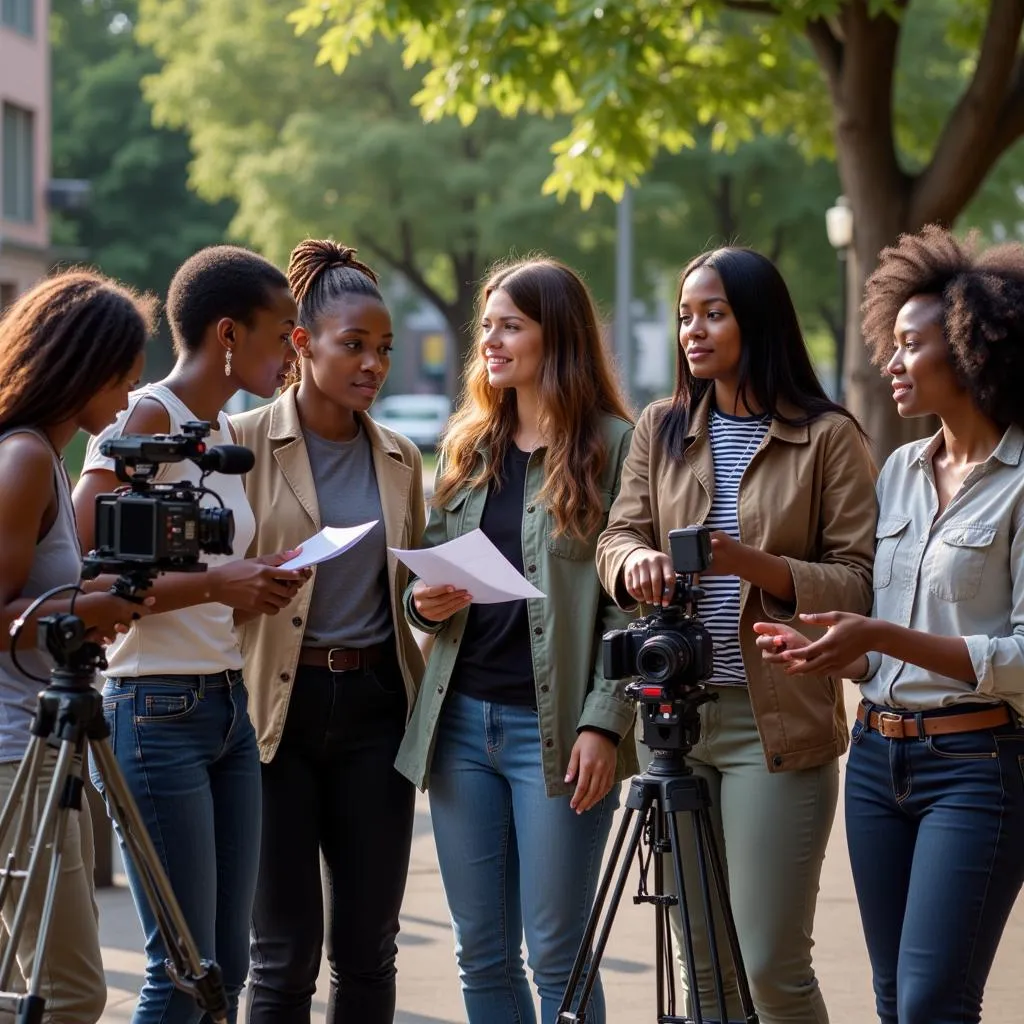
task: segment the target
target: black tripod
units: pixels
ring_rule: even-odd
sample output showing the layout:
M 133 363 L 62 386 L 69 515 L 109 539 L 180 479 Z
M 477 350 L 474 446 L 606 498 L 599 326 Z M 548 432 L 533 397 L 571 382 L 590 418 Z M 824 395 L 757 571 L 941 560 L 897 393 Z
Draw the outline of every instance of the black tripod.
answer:
M 757 1024 L 728 896 L 724 868 L 711 826 L 710 799 L 706 782 L 686 766 L 685 757 L 700 736 L 699 705 L 715 697 L 701 690 L 686 698 L 663 702 L 644 702 L 643 687 L 631 686 L 626 691 L 640 699 L 644 742 L 656 752 L 647 772 L 633 779 L 626 802 L 626 810 L 605 868 L 557 1017 L 558 1024 L 584 1024 L 597 973 L 626 883 L 634 853 L 641 873 L 635 903 L 655 904 L 656 1016 L 657 1024 L 717 1024 L 728 1021 L 724 978 L 714 920 L 714 907 L 720 908 L 725 938 L 735 975 L 744 1024 Z M 698 989 L 691 914 L 685 883 L 677 814 L 689 814 L 694 836 L 698 881 L 716 997 L 717 1016 L 707 1017 Z M 670 912 L 678 904 L 681 913 L 683 953 L 690 990 L 692 1016 L 677 1015 L 674 960 L 670 938 Z M 670 854 L 678 896 L 664 893 L 664 854 Z M 614 887 L 604 922 L 598 925 L 614 878 Z M 648 873 L 653 860 L 654 892 L 647 891 Z M 641 844 L 649 847 L 645 858 Z
M 202 960 L 135 803 L 107 741 L 110 732 L 103 715 L 102 696 L 92 685 L 97 669 L 105 666 L 101 647 L 85 640 L 85 623 L 72 614 L 50 616 L 39 621 L 40 646 L 49 650 L 58 666 L 51 673 L 49 685 L 40 692 L 29 746 L 0 815 L 0 848 L 17 817 L 14 836 L 0 871 L 0 910 L 20 883 L 0 970 L 0 1010 L 13 1015 L 17 1024 L 40 1024 L 45 1001 L 40 995 L 42 969 L 53 915 L 69 812 L 89 813 L 82 800 L 84 755 L 89 748 L 103 782 L 111 815 L 118 824 L 132 862 L 136 866 L 168 955 L 165 967 L 175 986 L 189 993 L 216 1024 L 227 1023 L 227 1002 L 218 964 Z M 30 900 L 46 869 L 48 876 L 27 993 L 14 992 L 9 989 L 19 942 L 28 915 Z M 59 748 L 56 764 L 34 837 L 32 832 L 36 787 L 45 763 L 47 746 Z M 60 591 L 73 588 L 62 587 L 41 596 L 12 629 L 13 640 L 36 606 Z

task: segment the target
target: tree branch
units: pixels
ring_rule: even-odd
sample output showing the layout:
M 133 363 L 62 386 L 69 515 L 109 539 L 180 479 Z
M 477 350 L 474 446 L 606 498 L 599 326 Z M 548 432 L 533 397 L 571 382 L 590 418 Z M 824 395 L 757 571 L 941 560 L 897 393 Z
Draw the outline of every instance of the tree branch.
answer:
M 872 14 L 868 0 L 849 0 L 841 9 L 835 29 L 820 19 L 808 23 L 807 32 L 829 79 L 835 122 L 834 127 L 840 178 L 856 212 L 863 213 L 882 197 L 896 198 L 902 207 L 909 191 L 907 177 L 900 167 L 895 146 L 892 103 L 895 69 L 901 22 L 889 13 Z M 909 0 L 897 0 L 898 7 L 905 8 Z
M 825 72 L 829 87 L 834 100 L 838 97 L 842 73 L 844 52 L 842 43 L 825 19 L 819 18 L 808 22 L 805 28 L 805 32 L 821 66 Z
M 998 154 L 993 144 L 1000 126 L 1008 91 L 1013 92 L 1012 80 L 1019 63 L 1017 52 L 1024 16 L 1024 0 L 992 0 L 989 17 L 972 79 L 947 121 L 930 161 L 918 177 L 912 192 L 910 216 L 912 229 L 934 220 L 948 222 L 954 217 L 987 173 Z M 1012 120 L 1012 111 L 1007 111 L 1007 117 Z
M 736 244 L 737 222 L 733 203 L 732 176 L 723 172 L 714 179 L 715 188 L 711 195 L 719 235 L 721 236 L 722 244 L 727 246 Z
M 993 140 L 993 160 L 997 159 L 1004 151 L 1024 134 L 1024 53 L 1017 56 L 1007 93 L 1001 107 Z
M 428 282 L 414 262 L 410 262 L 402 256 L 379 244 L 369 233 L 360 238 L 361 245 L 375 254 L 380 260 L 405 277 L 409 282 L 414 287 L 447 318 L 454 304 L 449 301 Z
M 729 9 L 749 13 L 755 13 L 773 16 L 777 16 L 779 12 L 777 5 L 769 0 L 724 0 L 723 6 Z

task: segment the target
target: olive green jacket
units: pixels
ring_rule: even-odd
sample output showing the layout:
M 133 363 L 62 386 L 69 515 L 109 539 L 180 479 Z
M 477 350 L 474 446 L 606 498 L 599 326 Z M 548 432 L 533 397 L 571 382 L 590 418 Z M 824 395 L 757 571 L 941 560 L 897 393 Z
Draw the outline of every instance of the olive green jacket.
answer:
M 622 628 L 631 616 L 617 609 L 601 588 L 594 563 L 597 539 L 617 491 L 633 428 L 628 422 L 610 416 L 603 421 L 610 455 L 601 485 L 604 513 L 601 524 L 586 541 L 553 536 L 553 516 L 535 501 L 544 479 L 543 449 L 534 452 L 528 464 L 522 531 L 524 575 L 547 596 L 527 601 L 544 777 L 549 797 L 569 793 L 574 788 L 563 781 L 579 728 L 590 725 L 628 739 L 634 720 L 634 703 L 623 698 L 624 681 L 605 680 L 601 668 L 601 636 L 608 629 Z M 427 787 L 440 716 L 468 618 L 468 607 L 440 624 L 421 620 L 411 603 L 412 582 L 405 591 L 405 612 L 415 627 L 435 635 L 422 683 L 395 766 L 421 790 Z M 422 546 L 436 546 L 480 527 L 488 488 L 465 486 L 440 508 L 431 508 Z M 626 741 L 618 747 L 617 780 L 636 772 L 635 744 Z

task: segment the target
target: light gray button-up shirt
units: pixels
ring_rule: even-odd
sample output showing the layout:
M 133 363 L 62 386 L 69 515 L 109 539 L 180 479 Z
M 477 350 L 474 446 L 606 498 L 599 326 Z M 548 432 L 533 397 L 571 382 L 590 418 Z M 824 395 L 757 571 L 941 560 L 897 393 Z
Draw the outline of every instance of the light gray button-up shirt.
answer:
M 903 446 L 890 456 L 877 479 L 879 510 L 874 568 L 874 617 L 940 636 L 963 636 L 977 676 L 976 686 L 873 652 L 869 656 L 869 672 L 861 682 L 863 696 L 873 703 L 917 711 L 966 702 L 1007 702 L 1024 714 L 1024 430 L 1011 425 L 989 458 L 974 468 L 940 516 L 932 460 L 942 441 L 942 435 Z

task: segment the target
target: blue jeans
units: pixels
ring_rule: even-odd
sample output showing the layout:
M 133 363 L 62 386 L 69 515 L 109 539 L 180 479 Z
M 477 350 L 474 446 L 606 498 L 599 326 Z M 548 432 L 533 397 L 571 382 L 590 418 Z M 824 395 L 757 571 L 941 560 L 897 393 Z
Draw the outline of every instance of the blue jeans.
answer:
M 1014 726 L 913 739 L 888 739 L 856 722 L 846 776 L 846 824 L 855 885 L 873 974 L 877 1013 L 882 1024 L 976 1024 L 980 1020 L 983 991 L 1005 924 L 1024 880 L 1024 730 Z M 964 713 L 962 705 L 948 713 Z
M 232 1023 L 236 1020 L 238 998 L 247 976 L 250 915 L 256 884 L 260 838 L 260 763 L 241 673 L 233 671 L 204 676 L 155 676 L 107 680 L 103 691 L 105 719 L 111 730 L 111 745 L 202 957 L 216 960 L 222 969 Z M 145 978 L 132 1024 L 194 1024 L 204 1016 L 192 998 L 174 988 L 164 968 L 166 951 L 135 867 L 126 856 L 125 870 L 144 932 L 147 963 Z M 92 782 L 103 791 L 93 765 Z
M 531 708 L 483 702 L 456 692 L 448 695 L 441 717 L 429 784 L 430 807 L 441 875 L 453 921 L 460 975 L 469 1024 L 535 1024 L 534 1003 L 521 956 L 524 931 L 532 974 L 540 994 L 542 1024 L 554 1024 L 594 896 L 619 791 L 618 785 L 596 806 L 580 816 L 569 807 L 569 796 L 547 797 L 542 769 L 538 716 Z M 603 992 L 598 978 L 586 1017 L 591 1024 L 605 1024 Z

